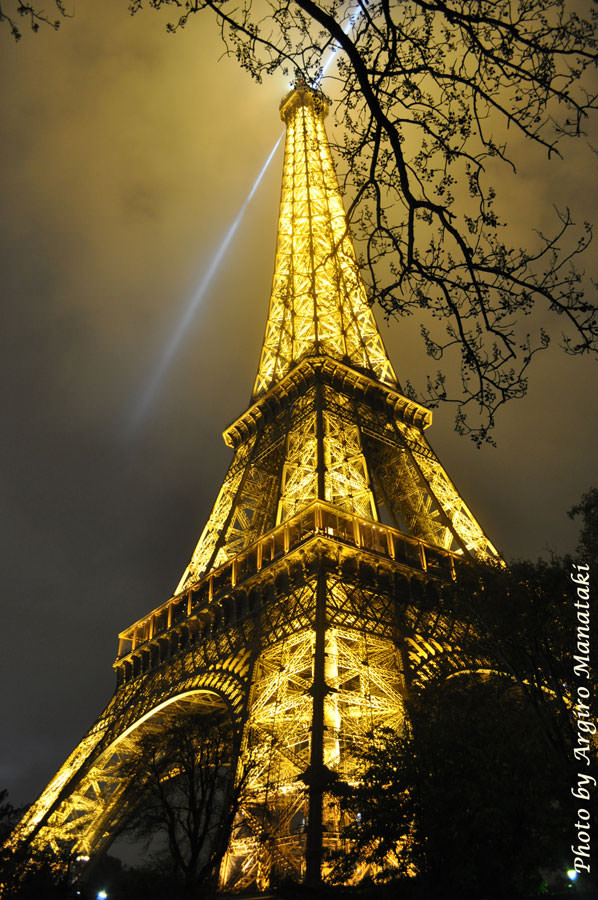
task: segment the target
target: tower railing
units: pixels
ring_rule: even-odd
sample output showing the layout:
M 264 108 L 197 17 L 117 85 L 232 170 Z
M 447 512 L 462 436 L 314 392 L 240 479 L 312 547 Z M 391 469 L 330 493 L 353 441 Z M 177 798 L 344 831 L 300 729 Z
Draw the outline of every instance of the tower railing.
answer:
M 119 634 L 119 647 L 115 667 L 121 666 L 125 660 L 150 642 L 158 639 L 176 626 L 194 618 L 209 623 L 217 612 L 219 602 L 235 588 L 249 581 L 256 575 L 315 538 L 325 539 L 375 557 L 393 561 L 402 568 L 446 579 L 455 577 L 455 561 L 462 558 L 458 553 L 437 547 L 382 523 L 367 520 L 322 501 L 313 501 L 294 516 L 277 526 L 225 564 L 202 577 L 189 589 L 173 597 Z

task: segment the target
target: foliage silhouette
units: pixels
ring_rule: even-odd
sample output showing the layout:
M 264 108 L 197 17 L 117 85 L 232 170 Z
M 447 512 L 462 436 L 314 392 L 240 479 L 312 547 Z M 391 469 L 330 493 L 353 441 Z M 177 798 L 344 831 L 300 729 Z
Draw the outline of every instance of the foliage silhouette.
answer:
M 16 808 L 9 802 L 7 790 L 3 789 L 0 793 L 0 897 L 4 900 L 65 900 L 76 897 L 71 881 L 71 866 L 72 862 L 71 858 L 60 859 L 49 849 L 43 850 L 26 847 L 16 850 L 6 843 L 11 833 L 25 812 L 26 807 Z
M 349 822 L 345 832 L 350 841 L 349 853 L 337 862 L 337 877 L 343 877 L 358 864 L 374 864 L 379 878 L 416 876 L 417 896 L 444 898 L 484 898 L 525 897 L 537 892 L 545 878 L 541 869 L 566 870 L 568 848 L 563 826 L 568 816 L 568 781 L 556 756 L 547 754 L 542 736 L 520 692 L 506 679 L 471 680 L 458 678 L 432 684 L 413 694 L 407 705 L 410 725 L 408 734 L 381 732 L 372 746 L 362 753 L 363 776 L 358 786 L 338 785 L 339 802 Z
M 218 872 L 251 768 L 251 763 L 243 763 L 235 774 L 238 752 L 238 741 L 227 713 L 202 713 L 180 715 L 160 725 L 156 732 L 149 730 L 140 738 L 123 767 L 123 777 L 133 785 L 133 796 L 129 795 L 129 802 L 136 808 L 126 825 L 126 834 L 158 853 L 156 861 L 159 871 L 171 881 L 173 896 L 195 896 L 199 888 L 206 889 L 216 884 Z
M 436 677 L 422 684 L 407 674 L 406 725 L 402 734 L 384 730 L 373 736 L 371 747 L 356 750 L 362 773 L 357 783 L 338 783 L 334 789 L 345 817 L 349 851 L 335 861 L 336 878 L 346 877 L 356 867 L 372 866 L 378 880 L 415 875 L 415 896 L 478 898 L 524 897 L 537 893 L 552 876 L 554 886 L 564 888 L 564 872 L 570 865 L 570 838 L 578 810 L 569 791 L 577 779 L 573 748 L 576 744 L 575 703 L 572 663 L 575 641 L 575 588 L 571 581 L 572 559 L 516 563 L 509 569 L 463 564 L 454 583 L 422 599 L 426 615 L 453 617 L 460 627 L 453 632 L 463 664 L 459 675 L 436 670 Z M 583 560 L 593 563 L 598 542 L 598 491 L 590 488 L 571 512 L 583 518 L 579 547 Z M 598 680 L 594 671 L 587 686 L 592 697 L 598 696 Z M 591 825 L 598 827 L 595 807 Z

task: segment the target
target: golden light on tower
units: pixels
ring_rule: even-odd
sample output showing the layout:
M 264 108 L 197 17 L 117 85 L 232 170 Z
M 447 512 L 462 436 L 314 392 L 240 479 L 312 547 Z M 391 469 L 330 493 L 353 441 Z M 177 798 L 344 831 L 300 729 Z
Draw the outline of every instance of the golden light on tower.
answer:
M 324 850 L 340 847 L 341 820 L 327 793 L 331 776 L 355 777 L 355 752 L 380 725 L 401 729 L 407 687 L 441 671 L 455 672 L 474 665 L 458 651 L 460 627 L 448 611 L 429 617 L 416 602 L 423 585 L 453 578 L 457 561 L 469 558 L 498 561 L 499 555 L 456 490 L 424 436 L 432 413 L 403 395 L 379 334 L 356 262 L 323 125 L 328 106 L 320 93 L 300 85 L 285 98 L 280 109 L 287 128 L 275 272 L 263 346 L 250 408 L 223 433 L 235 454 L 202 535 L 173 597 L 120 633 L 116 692 L 105 710 L 22 822 L 13 838 L 93 856 L 107 846 L 131 810 L 125 763 L 148 727 L 159 737 L 161 717 L 192 708 L 227 710 L 239 739 L 240 757 L 253 760 L 248 790 L 222 866 L 222 885 L 237 889 L 268 886 L 274 876 L 291 875 L 319 881 Z
M 281 105 L 281 116 L 287 127 L 275 270 L 266 331 L 253 396 L 257 397 L 286 375 L 292 366 L 308 355 L 326 355 L 371 372 L 377 380 L 396 387 L 396 379 L 374 319 L 356 261 L 323 122 L 329 108 L 323 96 L 306 88 L 300 88 L 291 92 Z

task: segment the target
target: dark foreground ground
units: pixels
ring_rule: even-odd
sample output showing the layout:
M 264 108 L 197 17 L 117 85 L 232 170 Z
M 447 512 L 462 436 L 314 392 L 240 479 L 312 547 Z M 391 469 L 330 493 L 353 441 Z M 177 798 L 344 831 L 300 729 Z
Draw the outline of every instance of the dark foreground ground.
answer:
M 415 893 L 400 883 L 395 882 L 387 885 L 375 885 L 350 888 L 335 887 L 310 888 L 305 886 L 292 884 L 283 886 L 276 891 L 266 894 L 249 893 L 240 895 L 218 894 L 216 900 L 230 900 L 231 896 L 238 896 L 240 900 L 413 900 L 440 900 L 437 896 L 429 898 L 419 892 Z M 535 895 L 545 900 L 598 900 L 598 891 L 580 891 L 573 885 L 569 889 L 554 893 L 547 893 L 540 895 Z M 449 900 L 460 900 L 457 895 Z

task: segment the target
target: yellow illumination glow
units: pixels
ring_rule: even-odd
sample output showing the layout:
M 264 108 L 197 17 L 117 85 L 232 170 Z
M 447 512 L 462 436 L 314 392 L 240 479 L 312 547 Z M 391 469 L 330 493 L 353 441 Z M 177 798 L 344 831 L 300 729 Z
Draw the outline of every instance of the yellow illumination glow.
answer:
M 423 682 L 449 659 L 453 675 L 472 662 L 459 662 L 459 630 L 451 618 L 435 613 L 432 626 L 414 605 L 409 581 L 454 577 L 456 558 L 474 557 L 501 562 L 498 554 L 460 496 L 423 435 L 432 414 L 400 393 L 360 278 L 323 125 L 327 105 L 318 94 L 301 88 L 292 92 L 280 107 L 287 131 L 275 272 L 262 354 L 250 408 L 224 434 L 235 455 L 193 555 L 173 597 L 122 632 L 116 664 L 120 685 L 105 711 L 23 819 L 12 838 L 94 857 L 106 847 L 126 816 L 128 797 L 121 770 L 139 735 L 184 704 L 227 705 L 242 738 L 242 756 L 252 764 L 247 795 L 220 874 L 223 885 L 236 890 L 269 888 L 272 873 L 301 877 L 304 872 L 312 732 L 318 714 L 321 763 L 347 781 L 356 780 L 356 751 L 375 728 L 404 728 L 404 671 Z M 324 796 L 324 850 L 339 849 L 341 824 L 336 806 Z M 319 686 L 316 691 L 316 627 L 318 631 Z
M 278 243 L 269 312 L 259 369 L 254 388 L 255 398 L 283 377 L 291 367 L 307 355 L 326 355 L 368 370 L 381 382 L 396 387 L 396 377 L 387 356 L 371 310 L 357 264 L 323 123 L 328 108 L 322 98 L 308 90 L 296 90 L 282 103 L 281 112 L 287 124 L 287 130 L 278 233 Z

